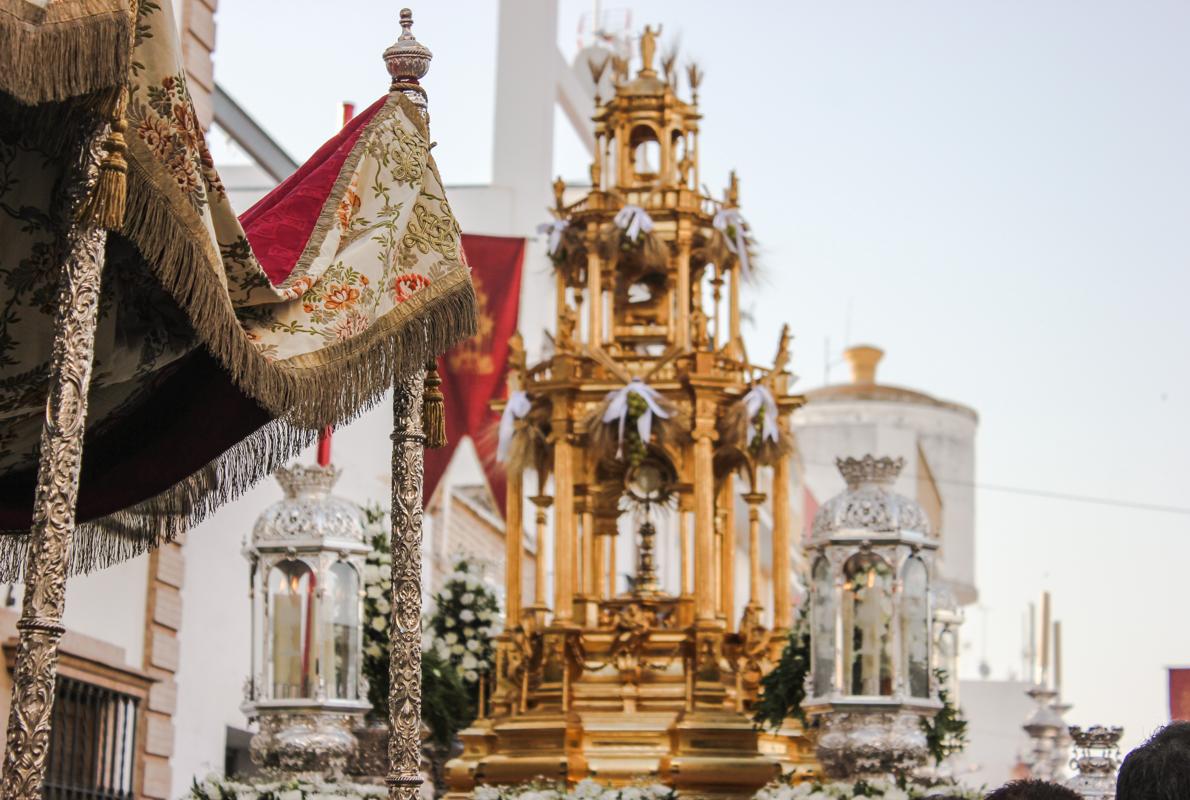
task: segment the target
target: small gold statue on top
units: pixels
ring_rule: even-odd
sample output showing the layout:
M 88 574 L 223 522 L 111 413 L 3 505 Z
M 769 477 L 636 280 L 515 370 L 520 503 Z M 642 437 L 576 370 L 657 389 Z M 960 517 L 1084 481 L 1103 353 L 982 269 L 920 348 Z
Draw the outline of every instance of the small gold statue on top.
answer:
M 659 24 L 655 31 L 647 24 L 640 38 L 640 48 L 642 60 L 642 64 L 641 75 L 654 75 L 653 62 L 656 51 L 657 43 L 657 37 L 662 33 L 662 26 Z

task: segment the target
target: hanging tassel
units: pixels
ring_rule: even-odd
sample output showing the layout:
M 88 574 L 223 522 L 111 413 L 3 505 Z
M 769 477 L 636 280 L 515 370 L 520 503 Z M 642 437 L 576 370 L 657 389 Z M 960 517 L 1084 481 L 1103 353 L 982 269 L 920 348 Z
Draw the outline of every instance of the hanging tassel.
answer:
M 127 127 L 125 112 L 127 101 L 127 88 L 123 88 L 119 93 L 110 117 L 110 129 L 102 145 L 106 152 L 100 164 L 96 183 L 80 210 L 80 221 L 110 230 L 120 230 L 123 226 L 126 205 L 128 165 L 125 156 L 127 149 L 125 134 Z
M 423 431 L 425 435 L 425 448 L 430 449 L 444 448 L 447 444 L 444 404 L 444 396 L 440 388 L 442 381 L 437 369 L 437 361 L 429 361 L 426 366 L 426 372 L 424 382 L 423 409 Z

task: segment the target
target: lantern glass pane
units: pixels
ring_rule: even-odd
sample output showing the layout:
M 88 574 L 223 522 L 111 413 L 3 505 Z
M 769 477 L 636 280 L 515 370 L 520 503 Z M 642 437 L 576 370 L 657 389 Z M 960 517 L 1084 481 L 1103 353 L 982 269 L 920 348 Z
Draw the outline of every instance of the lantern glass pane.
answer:
M 957 661 L 958 647 L 954 630 L 947 626 L 939 633 L 937 645 L 938 661 L 938 667 L 946 673 L 948 687 L 953 687 L 957 673 Z
M 360 615 L 359 579 L 355 569 L 348 564 L 340 561 L 333 564 L 328 573 L 328 596 L 331 600 L 327 605 L 329 631 L 324 643 L 323 666 L 325 671 L 328 696 L 335 699 L 358 699 L 357 677 L 359 672 L 358 660 L 359 656 L 358 650 Z
M 843 608 L 844 656 L 845 678 L 849 695 L 888 696 L 893 693 L 892 624 L 893 609 L 892 596 L 892 571 L 884 559 L 869 553 L 859 553 L 849 559 L 844 566 Z
M 270 637 L 269 683 L 273 699 L 312 699 L 317 685 L 317 648 L 315 629 L 316 612 L 315 605 L 316 575 L 307 564 L 298 560 L 288 559 L 275 564 L 270 571 L 267 585 L 269 630 L 264 634 Z
M 811 606 L 813 669 L 814 680 L 813 689 L 815 697 L 822 697 L 830 694 L 834 684 L 835 666 L 835 626 L 836 608 L 833 583 L 829 563 L 825 558 L 820 558 L 814 565 L 812 576 Z
M 907 560 L 903 570 L 902 635 L 905 651 L 906 668 L 910 696 L 923 698 L 929 697 L 929 645 L 930 633 L 928 593 L 928 574 L 926 566 L 921 559 L 914 557 Z

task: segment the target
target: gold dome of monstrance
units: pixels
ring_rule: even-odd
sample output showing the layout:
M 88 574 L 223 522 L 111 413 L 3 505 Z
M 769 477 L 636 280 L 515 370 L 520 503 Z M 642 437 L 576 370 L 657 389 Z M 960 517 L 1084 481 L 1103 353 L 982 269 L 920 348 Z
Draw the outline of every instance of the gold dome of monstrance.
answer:
M 510 783 L 538 778 L 574 781 L 588 777 L 622 784 L 652 775 L 690 795 L 750 795 L 783 768 L 804 763 L 807 749 L 795 726 L 786 737 L 759 734 L 750 720 L 760 678 L 774 666 L 793 623 L 792 562 L 801 539 L 792 531 L 789 414 L 803 401 L 790 393 L 788 334 L 782 331 L 774 361 L 765 367 L 749 361 L 740 332 L 740 283 L 750 268 L 748 230 L 739 208 L 739 185 L 734 173 L 721 201 L 700 191 L 697 90 L 703 76 L 695 64 L 684 70 L 692 100 L 679 100 L 674 55 L 654 61 L 658 29 L 647 28 L 641 38 L 641 68 L 630 78 L 626 61 L 614 56 L 590 67 L 597 86 L 610 65 L 614 95 L 597 103 L 590 192 L 576 202 L 565 204 L 565 184 L 555 183 L 554 221 L 543 226 L 554 270 L 557 311 L 551 356 L 532 366 L 514 341 L 502 440 L 508 472 L 507 630 L 500 639 L 489 713 L 463 735 L 467 751 L 449 766 L 451 789 L 464 794 L 477 783 Z M 533 596 L 521 597 L 525 487 L 529 487 L 538 544 Z M 735 572 L 737 495 L 746 511 L 748 575 Z M 616 552 L 635 552 L 636 574 L 622 590 L 616 579 Z M 766 504 L 772 515 L 771 549 L 761 552 L 761 517 Z M 552 594 L 546 596 L 546 554 L 553 554 Z M 737 613 L 736 584 L 748 602 Z

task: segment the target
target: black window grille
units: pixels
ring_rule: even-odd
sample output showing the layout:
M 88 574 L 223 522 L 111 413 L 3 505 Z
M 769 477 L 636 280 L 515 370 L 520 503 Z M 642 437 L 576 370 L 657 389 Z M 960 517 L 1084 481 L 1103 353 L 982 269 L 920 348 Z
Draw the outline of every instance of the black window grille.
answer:
M 48 800 L 125 800 L 133 797 L 138 697 L 74 679 L 58 676 L 46 778 L 42 796 Z

